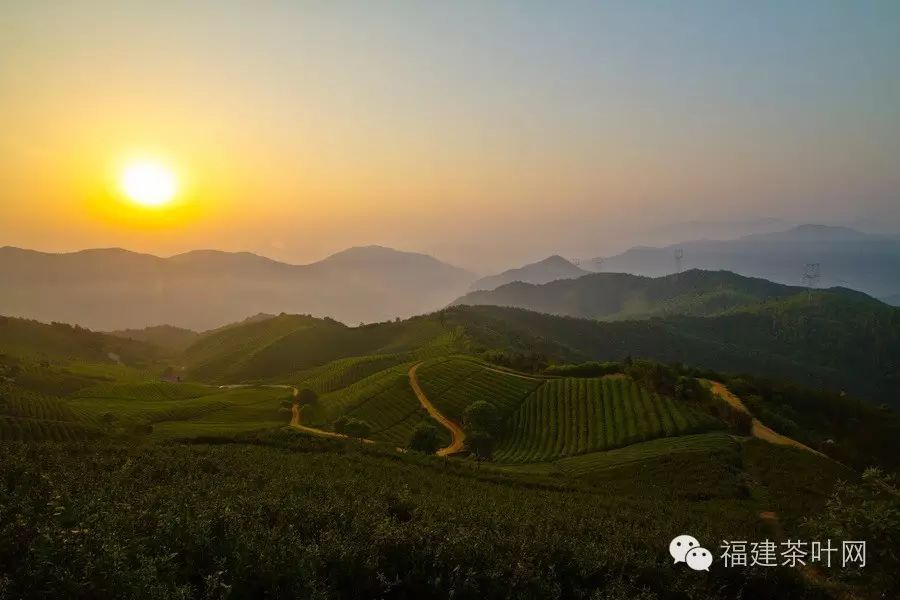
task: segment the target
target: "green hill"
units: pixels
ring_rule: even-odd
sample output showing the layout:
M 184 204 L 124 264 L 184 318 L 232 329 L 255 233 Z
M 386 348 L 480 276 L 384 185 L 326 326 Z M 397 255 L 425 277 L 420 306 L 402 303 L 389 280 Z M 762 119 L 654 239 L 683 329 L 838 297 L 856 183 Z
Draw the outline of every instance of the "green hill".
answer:
M 514 307 L 555 315 L 602 320 L 643 319 L 655 316 L 675 315 L 710 316 L 772 300 L 776 300 L 807 292 L 804 288 L 778 284 L 766 280 L 741 276 L 728 271 L 711 271 L 691 270 L 683 273 L 655 278 L 619 273 L 596 273 L 573 279 L 563 279 L 540 285 L 517 282 L 507 284 L 491 291 L 476 291 L 457 299 L 452 305 L 489 305 Z
M 874 402 L 898 405 L 900 383 L 900 310 L 850 291 L 823 291 L 768 301 L 706 317 L 676 315 L 637 321 L 603 322 L 542 314 L 520 309 L 490 306 L 454 307 L 443 312 L 447 323 L 461 328 L 472 352 L 499 350 L 512 355 L 536 355 L 552 362 L 578 362 L 586 360 L 621 360 L 628 356 L 681 363 L 728 372 L 745 372 L 788 379 L 813 387 L 847 392 Z
M 296 377 L 306 370 L 343 358 L 377 354 L 395 354 L 414 351 L 426 356 L 429 352 L 444 352 L 443 348 L 453 342 L 453 332 L 445 327 L 435 318 L 415 318 L 400 322 L 390 322 L 354 327 L 349 327 L 331 319 L 319 319 L 307 316 L 283 314 L 267 320 L 236 325 L 206 335 L 186 350 L 183 359 L 190 377 L 206 381 L 228 383 L 274 379 L 296 381 Z
M 0 316 L 0 353 L 9 355 L 55 361 L 71 361 L 80 360 L 98 363 L 123 363 L 127 365 L 143 365 L 159 358 L 159 350 L 151 345 L 138 341 L 121 338 L 62 323 L 48 324 L 30 320 Z

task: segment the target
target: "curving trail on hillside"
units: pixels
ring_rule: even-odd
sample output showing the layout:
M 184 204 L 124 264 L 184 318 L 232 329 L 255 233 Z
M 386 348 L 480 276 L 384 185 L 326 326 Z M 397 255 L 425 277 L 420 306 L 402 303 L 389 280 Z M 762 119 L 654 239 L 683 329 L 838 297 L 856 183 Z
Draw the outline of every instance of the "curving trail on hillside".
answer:
M 446 456 L 462 452 L 464 448 L 465 434 L 460 426 L 446 417 L 436 409 L 427 397 L 419 384 L 416 373 L 417 369 L 422 363 L 417 363 L 410 368 L 408 374 L 410 384 L 420 403 L 430 416 L 451 432 L 452 438 L 451 444 L 437 451 L 437 456 Z
M 774 444 L 791 446 L 802 449 L 820 456 L 825 456 L 825 455 L 793 439 L 776 432 L 764 424 L 758 419 L 752 415 L 741 400 L 729 390 L 725 385 L 720 382 L 709 380 L 705 380 L 709 385 L 712 392 L 727 403 L 739 410 L 749 415 L 752 419 L 752 428 L 751 433 L 753 436 Z

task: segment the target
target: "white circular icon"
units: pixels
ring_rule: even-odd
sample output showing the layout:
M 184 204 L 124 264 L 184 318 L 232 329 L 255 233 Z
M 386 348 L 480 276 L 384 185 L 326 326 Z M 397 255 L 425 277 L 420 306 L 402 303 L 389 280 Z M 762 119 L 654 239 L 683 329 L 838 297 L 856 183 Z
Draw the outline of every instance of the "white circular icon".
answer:
M 700 547 L 700 545 L 697 539 L 689 535 L 679 535 L 670 541 L 669 550 L 670 554 L 673 558 L 675 563 L 684 562 L 686 553 L 690 550 Z
M 696 571 L 704 570 L 708 572 L 713 560 L 712 553 L 706 549 L 701 547 L 697 547 L 688 551 L 685 557 L 685 561 L 690 568 Z

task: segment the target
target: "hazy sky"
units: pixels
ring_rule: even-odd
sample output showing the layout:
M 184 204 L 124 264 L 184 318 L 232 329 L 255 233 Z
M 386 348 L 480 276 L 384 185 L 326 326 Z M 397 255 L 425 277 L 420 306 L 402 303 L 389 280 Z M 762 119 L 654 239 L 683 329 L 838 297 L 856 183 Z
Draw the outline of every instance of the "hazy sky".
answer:
M 374 243 L 431 253 L 455 263 L 489 269 L 557 253 L 580 256 L 599 254 L 643 240 L 638 233 L 670 222 L 775 217 L 798 221 L 866 223 L 900 230 L 900 1 L 770 2 L 397 2 L 56 2 L 0 0 L 0 243 L 49 250 L 120 246 L 164 255 L 199 247 L 252 251 L 295 262 L 311 261 L 348 246 Z M 175 167 L 182 185 L 174 207 L 152 211 L 127 205 L 114 190 L 118 170 L 132 156 L 153 156 Z

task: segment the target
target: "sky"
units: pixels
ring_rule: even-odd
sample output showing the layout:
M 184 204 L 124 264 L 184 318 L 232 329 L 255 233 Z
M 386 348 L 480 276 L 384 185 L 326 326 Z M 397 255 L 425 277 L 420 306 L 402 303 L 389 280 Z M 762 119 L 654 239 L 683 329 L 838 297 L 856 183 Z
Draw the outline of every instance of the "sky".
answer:
M 576 257 L 595 256 L 654 241 L 648 233 L 672 223 L 768 218 L 859 226 L 900 233 L 900 2 L 834 1 L 414 2 L 269 1 L 245 2 L 57 2 L 0 0 L 0 243 L 49 251 L 118 246 L 164 256 L 196 248 L 246 250 L 295 263 L 311 262 L 348 246 L 374 244 L 424 252 L 483 273 L 556 253 Z M 180 183 L 176 201 L 163 209 L 140 208 L 123 198 L 116 181 L 125 165 L 147 157 L 170 166 Z

